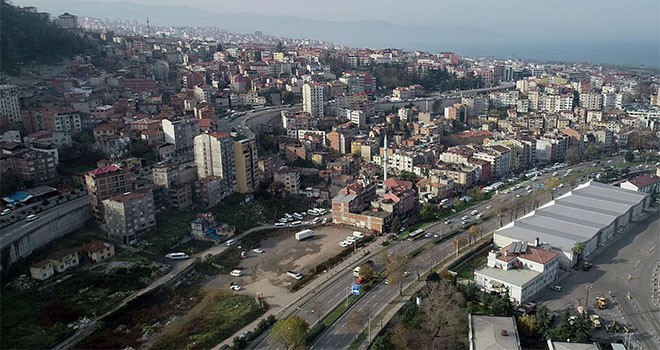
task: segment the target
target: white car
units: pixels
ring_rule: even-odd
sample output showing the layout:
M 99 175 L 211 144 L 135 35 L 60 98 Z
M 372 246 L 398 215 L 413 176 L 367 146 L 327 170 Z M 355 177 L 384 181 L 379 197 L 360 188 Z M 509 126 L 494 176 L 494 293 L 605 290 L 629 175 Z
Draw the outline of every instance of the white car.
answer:
M 7 208 L 3 210 L 0 214 L 0 216 L 4 216 L 9 214 L 11 213 L 11 209 Z
M 551 289 L 558 292 L 561 292 L 562 290 L 561 286 L 555 285 L 556 286 L 552 286 Z
M 31 214 L 26 217 L 26 221 L 30 222 L 38 219 L 40 217 L 34 214 Z
M 241 289 L 242 288 L 238 285 L 234 285 L 236 284 L 230 286 L 230 288 L 231 290 L 236 291 L 240 291 Z
M 358 240 L 358 238 L 353 236 L 347 236 L 345 239 L 345 241 L 352 243 Z
M 264 251 L 262 249 L 258 248 L 254 248 L 253 250 L 252 248 L 252 252 L 259 254 L 263 253 Z
M 489 209 L 491 209 L 491 205 L 487 205 L 486 207 L 487 211 Z
M 521 194 L 516 194 L 516 198 L 520 198 L 521 196 Z
M 234 270 L 230 272 L 230 275 L 236 277 L 240 277 L 242 275 L 242 271 L 240 270 Z
M 232 245 L 236 244 L 236 240 L 234 239 L 230 239 L 226 241 L 226 245 L 229 246 L 234 246 Z
M 447 225 L 449 225 L 451 222 L 451 220 L 445 220 L 444 224 Z
M 287 274 L 288 276 L 296 279 L 299 280 L 303 278 L 303 275 L 300 273 L 292 271 L 287 271 Z
M 469 217 L 468 216 L 464 216 L 460 219 L 464 221 L 465 221 L 469 219 Z
M 349 247 L 352 244 L 349 242 L 345 241 L 341 241 L 340 243 L 339 241 L 339 246 L 341 246 L 343 248 Z

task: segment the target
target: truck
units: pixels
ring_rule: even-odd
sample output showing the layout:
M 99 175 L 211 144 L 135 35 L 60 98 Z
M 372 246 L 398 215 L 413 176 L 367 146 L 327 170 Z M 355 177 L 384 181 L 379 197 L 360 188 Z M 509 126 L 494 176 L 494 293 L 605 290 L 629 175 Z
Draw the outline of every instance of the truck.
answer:
M 305 230 L 300 231 L 295 234 L 295 238 L 299 241 L 301 241 L 303 240 L 311 237 L 314 236 L 314 231 L 309 229 L 305 229 Z

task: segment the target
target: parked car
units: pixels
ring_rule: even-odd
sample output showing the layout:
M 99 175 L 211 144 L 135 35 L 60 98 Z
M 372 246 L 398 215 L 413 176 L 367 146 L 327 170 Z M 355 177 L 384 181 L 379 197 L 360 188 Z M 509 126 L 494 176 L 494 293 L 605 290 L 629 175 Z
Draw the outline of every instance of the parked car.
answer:
M 240 291 L 241 289 L 242 288 L 238 285 L 234 284 L 235 285 L 231 285 L 230 288 L 231 290 L 236 291 Z
M 228 246 L 232 246 L 236 244 L 236 240 L 234 239 L 230 239 L 226 241 L 226 245 Z
M 562 291 L 562 287 L 557 285 L 555 285 L 550 288 L 555 291 L 560 292 Z
M 451 222 L 451 220 L 445 220 L 444 223 L 445 225 L 449 225 Z
M 259 254 L 263 253 L 264 251 L 262 249 L 258 248 L 254 248 L 253 250 L 252 248 L 252 252 Z
M 339 246 L 342 246 L 340 247 L 345 248 L 351 245 L 351 243 L 346 241 L 341 241 L 340 243 L 339 241 Z
M 0 214 L 0 216 L 4 216 L 9 214 L 11 213 L 11 209 L 7 208 L 3 210 Z
M 240 270 L 234 270 L 230 272 L 230 275 L 236 277 L 240 277 L 242 275 L 242 271 Z
M 26 221 L 30 222 L 33 221 L 37 220 L 40 217 L 34 214 L 31 214 L 26 217 Z
M 287 271 L 287 274 L 288 276 L 296 279 L 299 280 L 303 278 L 303 275 L 300 273 L 292 271 Z

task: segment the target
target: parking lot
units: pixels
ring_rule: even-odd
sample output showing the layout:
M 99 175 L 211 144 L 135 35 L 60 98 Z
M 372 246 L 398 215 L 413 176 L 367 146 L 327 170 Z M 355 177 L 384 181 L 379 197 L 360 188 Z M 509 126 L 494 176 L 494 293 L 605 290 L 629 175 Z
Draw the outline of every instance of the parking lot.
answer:
M 231 281 L 243 287 L 239 293 L 254 295 L 261 293 L 271 307 L 282 305 L 290 294 L 288 287 L 297 280 L 287 275 L 287 271 L 293 271 L 305 274 L 319 264 L 340 253 L 345 248 L 339 247 L 339 242 L 350 236 L 355 229 L 332 225 L 314 227 L 314 236 L 302 241 L 297 241 L 294 234 L 304 228 L 282 230 L 282 234 L 264 240 L 259 247 L 264 253 L 255 253 L 246 247 L 247 257 L 241 260 L 242 276 L 234 277 L 227 275 L 218 275 L 204 287 L 209 289 L 228 288 Z
M 608 333 L 604 326 L 615 321 L 620 324 L 622 332 L 625 325 L 632 334 L 632 341 L 643 349 L 656 349 L 660 341 L 660 305 L 658 279 L 660 267 L 660 218 L 656 207 L 654 212 L 647 212 L 646 216 L 628 227 L 624 233 L 610 243 L 592 260 L 593 266 L 589 271 L 575 269 L 563 271 L 558 281 L 552 284 L 561 286 L 562 292 L 548 290 L 541 292 L 538 301 L 543 302 L 550 310 L 559 313 L 568 306 L 575 315 L 577 306 L 587 306 L 590 312 L 598 314 L 603 319 L 603 326 L 592 333 L 595 339 L 601 341 L 618 341 L 624 339 L 625 333 Z M 609 305 L 604 309 L 599 309 L 596 304 L 596 297 L 605 297 Z

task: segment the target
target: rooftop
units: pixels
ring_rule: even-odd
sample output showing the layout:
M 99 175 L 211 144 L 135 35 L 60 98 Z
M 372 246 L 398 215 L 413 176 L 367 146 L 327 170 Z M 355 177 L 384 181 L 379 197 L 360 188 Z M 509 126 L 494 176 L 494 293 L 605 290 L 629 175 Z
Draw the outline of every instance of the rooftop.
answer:
M 95 169 L 90 171 L 89 174 L 93 176 L 97 176 L 112 172 L 119 171 L 120 169 L 118 166 L 114 165 L 109 165 L 111 166 L 107 166 Z
M 639 188 L 642 188 L 652 184 L 660 182 L 660 177 L 658 177 L 654 175 L 648 174 L 644 174 L 629 180 L 627 181 L 630 183 Z
M 521 349 L 516 325 L 513 317 L 503 317 L 495 316 L 475 315 L 469 314 L 470 328 L 470 340 L 471 344 L 470 349 L 479 350 L 510 350 Z
M 487 267 L 483 267 L 475 270 L 475 274 L 480 274 L 485 276 L 491 281 L 493 280 L 517 286 L 524 286 L 540 275 L 542 273 L 525 268 L 504 270 L 503 269 Z

